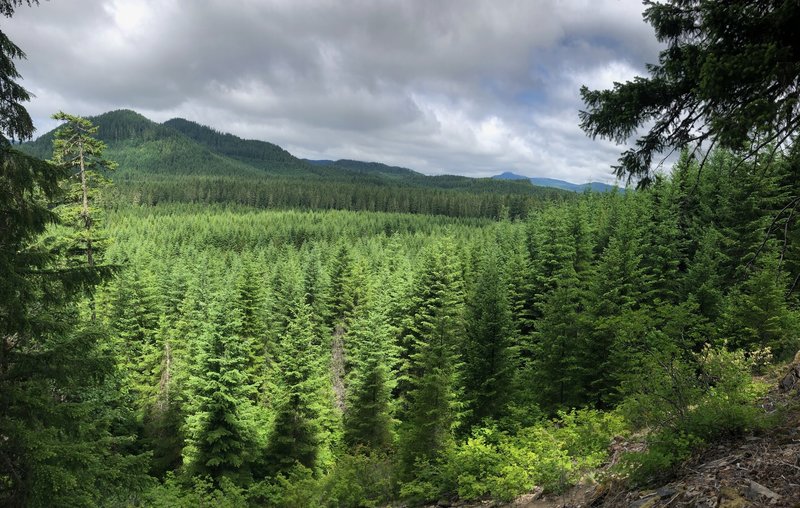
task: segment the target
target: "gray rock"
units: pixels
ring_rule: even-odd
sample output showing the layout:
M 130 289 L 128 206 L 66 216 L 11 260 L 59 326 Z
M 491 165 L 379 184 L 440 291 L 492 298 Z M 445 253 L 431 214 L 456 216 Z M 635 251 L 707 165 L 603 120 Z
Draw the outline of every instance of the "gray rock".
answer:
M 759 498 L 763 496 L 771 499 L 778 500 L 781 496 L 768 488 L 752 480 L 748 480 L 749 486 L 747 496 L 754 500 Z
M 673 496 L 679 492 L 678 490 L 672 487 L 668 486 L 664 486 L 656 490 L 656 494 L 662 498 L 668 498 Z

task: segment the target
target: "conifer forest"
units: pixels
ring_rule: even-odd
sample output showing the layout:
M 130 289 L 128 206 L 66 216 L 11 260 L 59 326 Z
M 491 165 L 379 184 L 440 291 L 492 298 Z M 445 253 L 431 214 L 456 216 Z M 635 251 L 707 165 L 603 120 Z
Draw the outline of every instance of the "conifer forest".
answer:
M 54 130 L 36 133 L 25 106 L 31 97 L 16 67 L 26 55 L 4 32 L 0 37 L 0 506 L 304 507 L 419 506 L 458 502 L 509 503 L 529 492 L 557 495 L 586 482 L 620 481 L 629 486 L 659 486 L 688 458 L 735 437 L 768 432 L 777 422 L 761 408 L 771 377 L 800 351 L 800 155 L 797 144 L 800 49 L 795 38 L 800 8 L 788 1 L 725 2 L 672 0 L 645 3 L 645 18 L 665 46 L 649 75 L 603 90 L 581 89 L 583 109 L 574 121 L 591 137 L 630 142 L 614 168 L 622 186 L 607 192 L 571 192 L 517 180 L 426 175 L 400 167 L 349 160 L 309 162 L 269 142 L 246 140 L 180 117 L 160 123 L 125 108 L 93 116 L 53 111 Z M 4 29 L 22 9 L 43 9 L 36 1 L 0 0 Z M 612 461 L 610 443 L 623 440 L 639 444 Z

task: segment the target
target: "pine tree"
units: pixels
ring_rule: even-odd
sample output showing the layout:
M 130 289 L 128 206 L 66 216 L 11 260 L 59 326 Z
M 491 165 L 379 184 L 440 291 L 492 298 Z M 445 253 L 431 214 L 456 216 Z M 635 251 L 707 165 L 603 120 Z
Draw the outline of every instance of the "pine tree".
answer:
M 459 350 L 464 334 L 463 303 L 463 283 L 460 276 L 460 270 L 455 261 L 452 246 L 449 242 L 442 242 L 429 250 L 424 258 L 419 278 L 415 286 L 413 310 L 410 316 L 407 334 L 404 338 L 408 354 L 404 370 L 406 382 L 405 402 L 402 412 L 400 447 L 402 465 L 407 476 L 412 473 L 415 462 L 439 457 L 453 443 L 453 429 L 457 426 L 460 409 L 460 375 L 461 362 Z
M 351 370 L 348 376 L 348 402 L 343 421 L 345 442 L 353 448 L 361 446 L 371 450 L 387 450 L 393 443 L 393 425 L 391 392 L 395 385 L 394 378 L 397 356 L 394 340 L 395 331 L 387 318 L 387 295 L 378 288 L 372 288 L 367 302 L 358 308 L 351 323 L 351 327 L 347 335 L 349 356 L 352 362 Z
M 291 319 L 285 331 L 281 334 L 277 356 L 280 379 L 278 385 L 280 391 L 275 406 L 276 413 L 273 431 L 264 459 L 266 471 L 271 474 L 286 472 L 296 464 L 312 469 L 316 467 L 323 443 L 324 419 L 332 401 L 326 397 L 323 353 L 310 318 L 310 309 L 304 301 L 299 300 L 294 303 Z
M 226 291 L 220 291 L 210 303 L 208 311 L 209 321 L 203 324 L 203 333 L 199 340 L 201 344 L 200 355 L 197 359 L 198 367 L 190 381 L 191 393 L 191 411 L 186 421 L 187 446 L 184 451 L 184 465 L 194 474 L 211 476 L 215 480 L 226 477 L 244 485 L 251 480 L 251 467 L 259 452 L 259 443 L 257 432 L 258 423 L 252 401 L 256 387 L 247 372 L 248 352 L 235 330 L 241 329 L 241 322 L 236 318 L 232 319 L 224 307 L 233 300 L 230 288 Z
M 102 210 L 97 205 L 98 193 L 107 182 L 104 174 L 116 168 L 117 164 L 102 157 L 107 145 L 95 138 L 98 128 L 84 118 L 60 112 L 53 115 L 52 119 L 66 122 L 55 133 L 52 163 L 73 173 L 77 181 L 67 186 L 67 202 L 60 210 L 62 222 L 74 228 L 75 233 L 71 240 L 72 245 L 71 249 L 84 255 L 88 266 L 94 267 L 100 243 L 98 217 Z
M 790 309 L 785 298 L 787 283 L 785 275 L 777 270 L 777 260 L 774 255 L 764 253 L 760 256 L 757 268 L 744 282 L 734 288 L 727 297 L 721 319 L 720 337 L 728 342 L 730 348 L 752 350 L 758 348 L 769 347 L 777 358 L 784 359 L 791 357 L 800 347 L 800 318 L 796 310 Z
M 487 420 L 497 421 L 507 415 L 507 405 L 514 397 L 511 387 L 511 381 L 514 370 L 513 330 L 506 289 L 506 277 L 498 263 L 499 252 L 485 244 L 482 249 L 483 255 L 478 261 L 466 303 L 466 338 L 463 348 L 463 363 L 464 397 L 468 404 L 469 416 L 465 422 L 465 429 Z
M 646 302 L 641 298 L 650 288 L 642 262 L 641 232 L 634 222 L 639 211 L 636 207 L 638 197 L 625 197 L 628 207 L 623 214 L 617 230 L 598 261 L 589 283 L 587 298 L 589 315 L 592 322 L 592 332 L 582 344 L 579 363 L 585 375 L 584 388 L 590 402 L 600 408 L 607 408 L 613 404 L 616 394 L 615 388 L 620 373 L 625 370 L 624 357 L 627 348 L 616 347 L 631 334 L 630 327 L 639 328 L 642 316 L 636 314 Z M 617 355 L 619 351 L 623 356 Z

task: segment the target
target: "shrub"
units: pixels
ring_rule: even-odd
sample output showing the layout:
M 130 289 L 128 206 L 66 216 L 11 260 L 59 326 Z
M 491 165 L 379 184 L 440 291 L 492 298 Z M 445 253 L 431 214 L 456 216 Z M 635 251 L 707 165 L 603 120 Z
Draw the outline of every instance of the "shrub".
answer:
M 700 352 L 684 358 L 675 351 L 658 354 L 650 354 L 642 359 L 639 370 L 633 373 L 623 384 L 628 393 L 622 409 L 630 420 L 640 426 L 650 428 L 646 451 L 626 456 L 623 467 L 635 483 L 648 483 L 669 476 L 676 465 L 688 458 L 695 450 L 710 442 L 763 427 L 765 422 L 754 402 L 764 391 L 764 385 L 754 382 L 750 374 L 754 359 L 748 357 L 744 351 L 729 351 L 723 347 L 713 347 L 706 345 Z
M 393 464 L 389 457 L 383 454 L 368 454 L 356 453 L 342 455 L 337 461 L 332 470 L 322 481 L 323 505 L 333 507 L 371 507 L 385 504 L 393 498 L 395 481 L 395 473 Z
M 506 501 L 540 486 L 547 491 L 558 492 L 577 482 L 587 469 L 598 465 L 605 459 L 611 438 L 624 430 L 623 420 L 618 414 L 587 410 L 559 413 L 558 418 L 525 428 L 512 436 L 493 428 L 477 429 L 470 438 L 459 444 L 439 462 L 418 464 L 416 479 L 402 487 L 401 496 L 417 501 L 429 501 L 457 494 L 460 499 L 476 499 L 488 497 Z

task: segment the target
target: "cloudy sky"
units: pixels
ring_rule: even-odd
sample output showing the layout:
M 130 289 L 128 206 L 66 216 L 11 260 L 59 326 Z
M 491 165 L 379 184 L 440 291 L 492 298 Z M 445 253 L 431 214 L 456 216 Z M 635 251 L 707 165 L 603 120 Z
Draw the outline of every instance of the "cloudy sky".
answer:
M 588 139 L 578 126 L 579 85 L 600 88 L 644 74 L 644 63 L 655 61 L 660 47 L 642 16 L 641 0 L 182 0 L 50 0 L 34 8 L 20 7 L 13 18 L 2 21 L 4 30 L 29 56 L 18 65 L 26 86 L 36 96 L 28 107 L 41 134 L 54 126 L 48 115 L 59 110 L 88 116 L 119 108 L 131 108 L 158 122 L 181 116 L 242 137 L 275 142 L 299 157 L 318 159 L 352 158 L 405 166 L 430 174 L 447 173 L 484 177 L 508 170 L 529 176 L 544 176 L 576 181 L 613 181 L 609 168 L 622 149 L 606 141 Z

